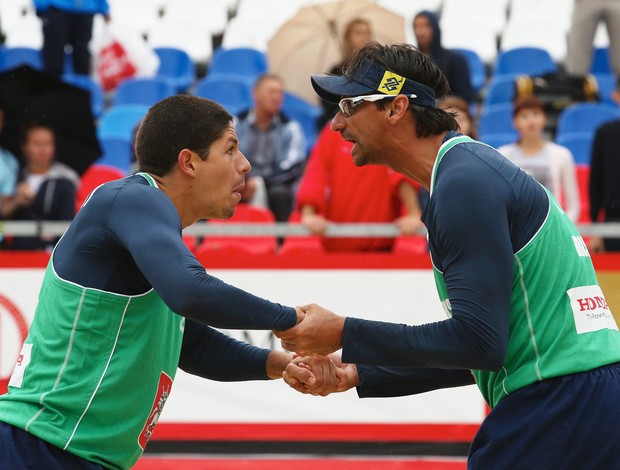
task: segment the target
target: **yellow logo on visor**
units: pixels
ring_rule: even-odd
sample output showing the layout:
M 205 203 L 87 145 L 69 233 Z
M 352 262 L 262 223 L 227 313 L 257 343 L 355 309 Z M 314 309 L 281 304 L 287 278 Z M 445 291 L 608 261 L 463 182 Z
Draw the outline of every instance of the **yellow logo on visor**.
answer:
M 395 95 L 399 94 L 404 84 L 405 79 L 401 76 L 390 71 L 386 71 L 377 90 L 383 93 L 391 95 Z

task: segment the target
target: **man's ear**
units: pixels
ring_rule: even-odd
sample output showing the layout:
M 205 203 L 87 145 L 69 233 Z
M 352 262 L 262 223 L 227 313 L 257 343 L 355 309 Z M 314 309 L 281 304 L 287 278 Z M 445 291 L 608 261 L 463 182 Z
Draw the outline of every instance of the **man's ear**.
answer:
M 193 174 L 195 170 L 194 164 L 196 155 L 191 151 L 187 149 L 182 149 L 178 155 L 177 160 L 179 167 L 184 173 L 189 174 Z
M 408 97 L 402 94 L 395 97 L 390 103 L 388 107 L 388 119 L 394 123 L 400 121 L 405 115 L 409 107 L 410 102 Z

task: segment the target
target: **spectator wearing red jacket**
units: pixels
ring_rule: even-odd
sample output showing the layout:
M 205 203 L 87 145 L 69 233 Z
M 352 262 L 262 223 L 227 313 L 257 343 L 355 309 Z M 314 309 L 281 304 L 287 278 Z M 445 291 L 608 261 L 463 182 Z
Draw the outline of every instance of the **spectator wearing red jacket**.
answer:
M 417 196 L 417 187 L 414 182 L 384 166 L 373 166 L 356 167 L 351 156 L 352 144 L 344 140 L 340 134 L 331 130 L 328 124 L 320 134 L 306 166 L 297 194 L 297 208 L 301 215 L 301 223 L 316 235 L 323 235 L 330 222 L 341 223 L 384 223 L 395 222 L 403 234 L 414 234 L 422 225 L 420 218 L 421 212 Z M 322 239 L 324 248 L 328 251 L 389 251 L 393 246 L 394 238 L 333 238 L 327 237 Z

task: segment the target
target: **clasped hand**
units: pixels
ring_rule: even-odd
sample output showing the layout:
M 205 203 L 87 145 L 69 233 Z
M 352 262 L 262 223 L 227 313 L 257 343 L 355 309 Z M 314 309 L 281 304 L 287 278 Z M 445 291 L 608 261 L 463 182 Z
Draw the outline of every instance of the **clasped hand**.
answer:
M 311 355 L 315 354 L 326 355 L 334 352 L 342 347 L 342 336 L 345 319 L 322 307 L 316 304 L 310 304 L 297 308 L 304 314 L 300 321 L 293 327 L 287 330 L 278 330 L 273 332 L 281 341 L 282 347 L 287 350 L 292 351 L 300 355 Z
M 339 355 L 333 354 L 329 356 L 314 356 L 296 357 L 287 365 L 286 369 L 283 373 L 283 379 L 290 387 L 301 393 L 322 396 L 326 396 L 332 393 L 345 391 L 358 385 L 358 378 L 356 365 L 350 364 L 342 364 L 341 360 Z

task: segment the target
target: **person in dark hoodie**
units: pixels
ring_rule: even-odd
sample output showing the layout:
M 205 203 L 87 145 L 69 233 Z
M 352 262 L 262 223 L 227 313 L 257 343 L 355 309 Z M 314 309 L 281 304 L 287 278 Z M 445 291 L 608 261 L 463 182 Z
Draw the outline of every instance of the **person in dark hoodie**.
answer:
M 466 58 L 458 52 L 444 48 L 441 44 L 441 31 L 436 13 L 424 10 L 416 14 L 413 21 L 413 28 L 419 50 L 428 56 L 437 64 L 448 80 L 451 93 L 457 95 L 470 103 L 474 101 L 476 97 L 476 93 L 471 84 L 470 73 L 469 67 Z

